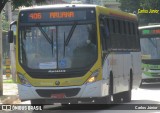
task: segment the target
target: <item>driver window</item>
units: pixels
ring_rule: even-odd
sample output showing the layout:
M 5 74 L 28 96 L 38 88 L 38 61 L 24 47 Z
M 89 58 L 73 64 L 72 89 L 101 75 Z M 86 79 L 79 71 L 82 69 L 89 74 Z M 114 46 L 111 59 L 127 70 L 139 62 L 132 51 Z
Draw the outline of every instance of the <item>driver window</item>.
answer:
M 107 19 L 101 19 L 100 22 L 100 26 L 101 40 L 103 52 L 104 51 L 108 50 L 107 49 L 108 44 L 107 46 L 108 43 L 108 40 L 106 39 L 109 39 L 109 31 L 107 23 Z

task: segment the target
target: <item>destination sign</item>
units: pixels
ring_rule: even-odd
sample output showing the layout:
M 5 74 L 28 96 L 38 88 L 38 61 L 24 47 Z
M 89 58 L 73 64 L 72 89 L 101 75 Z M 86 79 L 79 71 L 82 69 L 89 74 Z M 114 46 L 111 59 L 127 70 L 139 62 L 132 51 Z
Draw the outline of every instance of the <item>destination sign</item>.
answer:
M 141 34 L 144 35 L 149 35 L 160 34 L 160 29 L 143 29 L 145 30 L 141 30 Z
M 25 23 L 40 22 L 46 22 L 61 21 L 66 21 L 81 20 L 91 20 L 95 19 L 95 10 L 91 9 L 89 10 L 85 9 L 87 10 L 67 10 L 69 11 L 65 10 L 54 10 L 56 11 L 50 10 L 43 10 L 39 11 L 38 9 L 38 11 L 32 10 L 34 11 L 28 10 L 30 11 L 25 10 L 27 11 L 21 11 L 20 16 L 20 22 Z

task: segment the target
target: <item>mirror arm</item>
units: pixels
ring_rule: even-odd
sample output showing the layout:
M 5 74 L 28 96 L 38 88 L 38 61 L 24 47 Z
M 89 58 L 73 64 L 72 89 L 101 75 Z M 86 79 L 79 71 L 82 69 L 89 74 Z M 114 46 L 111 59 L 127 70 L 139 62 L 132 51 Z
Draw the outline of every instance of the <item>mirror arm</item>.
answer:
M 10 24 L 10 31 L 11 29 L 12 24 L 13 25 L 17 25 L 17 21 L 12 21 Z

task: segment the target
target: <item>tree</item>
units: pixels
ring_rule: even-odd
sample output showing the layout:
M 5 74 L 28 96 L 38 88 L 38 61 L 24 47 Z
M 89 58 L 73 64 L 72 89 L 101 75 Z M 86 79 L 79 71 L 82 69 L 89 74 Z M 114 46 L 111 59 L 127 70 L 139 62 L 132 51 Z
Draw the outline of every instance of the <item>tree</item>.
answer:
M 160 15 L 156 13 L 155 14 L 149 13 L 147 14 L 138 14 L 139 16 L 143 21 L 140 21 L 144 24 L 153 23 L 160 23 L 160 19 L 159 21 Z M 141 0 L 141 8 L 144 9 L 148 10 L 149 11 L 151 9 L 155 10 L 153 9 L 160 10 L 160 6 L 159 8 L 160 4 L 160 0 Z
M 120 5 L 121 10 L 126 11 L 130 13 L 136 12 L 138 16 L 140 23 L 141 24 L 145 25 L 149 23 L 160 23 L 160 19 L 159 21 L 160 15 L 155 13 L 156 14 L 146 13 L 148 14 L 144 13 L 146 14 L 142 13 L 138 14 L 138 11 L 139 9 L 144 10 L 142 9 L 150 11 L 150 9 L 153 9 L 160 10 L 160 0 L 120 0 L 121 6 Z
M 129 12 L 130 13 L 137 12 L 137 9 L 140 8 L 140 0 L 119 0 L 119 1 L 121 4 L 120 9 L 123 11 Z
M 13 9 L 15 9 L 21 6 L 31 6 L 33 3 L 34 2 L 37 4 L 44 4 L 52 2 L 50 1 L 55 1 L 53 0 L 17 0 L 19 1 L 15 0 L 1 0 L 0 3 L 0 12 L 1 12 L 7 2 L 12 2 Z
M 8 1 L 9 0 L 3 0 L 1 1 L 0 2 L 0 12 L 1 12 L 5 5 Z
M 3 11 L 1 15 L 2 21 L 2 26 L 3 30 L 4 30 L 8 31 L 9 27 L 9 23 L 6 19 L 4 12 Z
M 1 13 L 5 5 L 7 2 L 11 2 L 13 7 L 13 9 L 17 8 L 21 6 L 30 6 L 34 3 L 33 2 L 32 0 L 1 0 L 0 3 L 0 12 Z M 8 26 L 7 20 L 6 22 L 4 16 L 2 16 L 2 20 L 1 19 L 1 14 L 0 15 L 0 35 L 0 39 L 2 39 L 2 29 L 1 31 L 3 25 L 3 29 L 5 26 L 6 30 Z M 1 71 L 0 72 L 0 96 L 3 95 L 3 81 L 2 83 L 3 79 L 2 76 L 3 78 Z M 35 0 L 35 3 L 44 3 L 45 0 Z M 0 50 L 0 68 L 2 64 L 1 63 L 2 54 L 1 53 L 1 49 Z M 3 48 L 2 47 L 2 40 L 0 40 L 0 48 Z M 3 21 L 4 24 L 2 25 L 1 26 L 2 22 Z M 50 1 L 48 0 L 47 0 L 45 1 Z M 55 0 L 51 0 L 53 1 Z
M 14 9 L 19 7 L 20 6 L 28 6 L 32 5 L 32 0 L 18 0 L 20 1 L 15 0 L 11 0 L 12 4 Z M 3 0 L 1 1 L 0 2 L 0 12 L 1 12 L 7 2 L 9 2 L 9 0 Z

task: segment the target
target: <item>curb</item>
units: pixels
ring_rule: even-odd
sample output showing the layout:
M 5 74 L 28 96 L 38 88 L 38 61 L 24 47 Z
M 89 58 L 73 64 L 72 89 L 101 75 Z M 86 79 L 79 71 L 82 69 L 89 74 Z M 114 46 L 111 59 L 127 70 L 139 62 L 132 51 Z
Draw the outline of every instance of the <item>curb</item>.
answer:
M 22 102 L 18 99 L 20 98 L 16 95 L 2 95 L 4 96 L 0 96 L 0 104 L 20 104 Z

